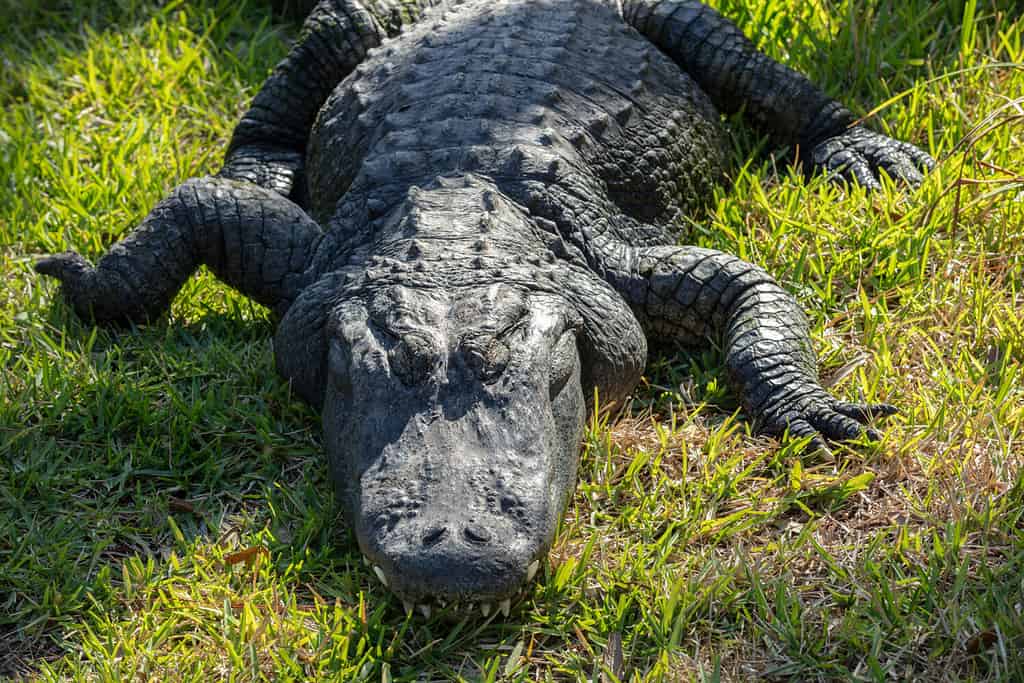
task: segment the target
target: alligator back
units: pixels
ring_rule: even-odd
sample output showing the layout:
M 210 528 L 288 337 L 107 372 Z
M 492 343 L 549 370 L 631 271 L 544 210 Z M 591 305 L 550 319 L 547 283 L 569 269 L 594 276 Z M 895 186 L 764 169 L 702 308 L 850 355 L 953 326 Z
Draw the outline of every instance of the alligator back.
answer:
M 563 232 L 579 230 L 573 221 L 609 219 L 607 215 L 586 218 L 564 207 L 585 204 L 600 214 L 622 213 L 641 221 L 665 224 L 681 212 L 691 212 L 721 178 L 726 145 L 719 115 L 699 85 L 620 18 L 616 3 L 599 0 L 467 0 L 433 9 L 405 33 L 375 49 L 324 105 L 310 135 L 307 162 L 312 214 L 323 224 L 367 225 L 402 200 L 411 185 L 424 185 L 437 176 L 470 172 L 492 178 L 501 190 L 539 215 L 554 218 Z M 337 219 L 342 198 L 345 205 L 340 214 L 361 220 Z

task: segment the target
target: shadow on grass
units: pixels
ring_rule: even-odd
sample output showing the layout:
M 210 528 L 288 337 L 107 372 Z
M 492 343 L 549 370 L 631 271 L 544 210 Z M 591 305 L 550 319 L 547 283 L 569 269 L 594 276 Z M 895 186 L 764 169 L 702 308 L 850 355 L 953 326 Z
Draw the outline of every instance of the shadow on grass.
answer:
M 46 396 L 24 387 L 20 399 L 4 406 L 0 434 L 6 476 L 0 475 L 0 537 L 11 540 L 0 542 L 0 593 L 7 599 L 0 614 L 0 675 L 35 669 L 32 660 L 55 657 L 65 649 L 64 630 L 78 622 L 98 596 L 112 596 L 111 586 L 120 584 L 120 563 L 131 556 L 163 558 L 183 543 L 219 544 L 229 535 L 234 546 L 267 529 L 276 558 L 287 564 L 296 550 L 313 543 L 320 561 L 332 564 L 352 544 L 337 519 L 321 453 L 317 417 L 294 399 L 274 371 L 266 322 L 243 321 L 237 312 L 207 314 L 189 325 L 158 324 L 134 331 L 98 332 L 71 319 L 69 310 L 59 303 L 49 311 L 47 323 L 69 364 L 45 370 Z
M 63 368 L 49 368 L 35 384 L 49 393 L 41 395 L 26 378 L 19 405 L 4 406 L 6 424 L 20 426 L 1 436 L 11 455 L 0 518 L 4 530 L 7 576 L 0 584 L 0 596 L 8 596 L 0 622 L 0 639 L 10 646 L 0 664 L 0 672 L 35 668 L 34 661 L 66 653 L 65 629 L 78 623 L 103 595 L 112 596 L 119 581 L 116 566 L 130 556 L 164 557 L 183 542 L 217 543 L 227 533 L 254 535 L 269 529 L 279 561 L 287 565 L 301 548 L 316 547 L 324 551 L 302 568 L 305 575 L 348 570 L 354 550 L 346 532 L 338 528 L 319 447 L 315 417 L 293 399 L 275 373 L 269 351 L 269 326 L 243 321 L 238 312 L 210 314 L 188 325 L 156 325 L 136 333 L 93 333 L 69 320 L 62 305 L 50 310 L 46 330 L 67 330 L 57 341 L 63 357 L 84 359 L 62 379 Z M 3 6 L 3 16 L 17 17 L 0 36 L 5 61 L 17 64 L 19 50 L 32 51 L 52 43 L 69 50 L 87 49 L 89 31 L 128 31 L 170 11 L 131 0 L 109 3 L 47 2 Z M 852 86 L 855 97 L 877 99 L 879 90 L 866 76 L 890 54 L 904 54 L 894 87 L 914 77 L 913 61 L 931 56 L 929 39 L 938 29 L 956 31 L 952 3 L 939 3 L 908 31 L 900 14 L 877 11 L 873 30 L 908 37 L 888 42 L 886 52 L 869 55 L 848 82 L 829 84 L 834 91 Z M 211 13 L 243 11 L 258 16 L 258 5 L 224 1 L 205 5 Z M 225 34 L 211 33 L 211 39 L 243 43 L 246 36 L 229 28 L 237 22 L 225 22 Z M 945 49 L 931 66 L 936 72 L 952 68 L 957 57 Z M 0 86 L 0 102 L 19 95 Z M 258 64 L 253 71 L 265 71 L 271 64 Z M 802 31 L 798 22 L 789 31 Z

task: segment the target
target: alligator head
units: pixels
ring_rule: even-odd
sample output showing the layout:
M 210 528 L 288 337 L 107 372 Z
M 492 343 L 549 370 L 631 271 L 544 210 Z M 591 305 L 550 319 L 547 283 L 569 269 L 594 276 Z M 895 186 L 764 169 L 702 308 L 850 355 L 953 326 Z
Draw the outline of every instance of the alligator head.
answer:
M 376 575 L 409 605 L 479 602 L 486 615 L 492 605 L 507 610 L 509 599 L 535 575 L 552 542 L 562 513 L 574 485 L 588 402 L 596 386 L 611 398 L 631 390 L 646 360 L 644 339 L 631 312 L 614 292 L 583 268 L 572 269 L 552 259 L 531 263 L 509 257 L 503 270 L 481 263 L 459 270 L 457 248 L 449 243 L 436 253 L 432 268 L 449 268 L 444 277 L 410 267 L 364 268 L 356 272 L 331 274 L 302 295 L 279 326 L 276 343 L 279 369 L 307 399 L 321 407 L 326 449 L 342 509 Z M 448 221 L 477 220 L 470 209 L 443 216 Z M 521 213 L 505 207 L 504 223 L 527 221 Z M 481 203 L 497 213 L 492 199 Z
M 578 347 L 579 315 L 563 301 L 548 295 L 527 295 L 501 284 L 481 291 L 458 294 L 396 286 L 377 292 L 369 302 L 350 301 L 336 310 L 329 324 L 328 376 L 323 413 L 326 444 L 342 502 L 367 559 L 381 571 L 392 590 L 407 600 L 503 600 L 525 583 L 549 547 L 574 478 L 585 413 Z

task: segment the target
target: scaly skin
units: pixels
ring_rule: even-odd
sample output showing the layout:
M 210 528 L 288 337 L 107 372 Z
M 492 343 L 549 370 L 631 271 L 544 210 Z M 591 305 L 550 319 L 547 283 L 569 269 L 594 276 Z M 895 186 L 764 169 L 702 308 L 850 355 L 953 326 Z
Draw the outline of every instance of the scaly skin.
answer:
M 692 0 L 661 2 L 650 0 L 625 0 L 623 13 L 631 24 L 657 44 L 697 81 L 724 113 L 731 114 L 743 109 L 750 123 L 773 136 L 780 144 L 797 145 L 804 150 L 811 150 L 812 167 L 872 188 L 878 187 L 877 170 L 881 168 L 894 178 L 916 185 L 923 179 L 919 169 L 929 170 L 935 165 L 929 155 L 913 146 L 853 125 L 857 118 L 840 103 L 828 97 L 806 78 L 756 50 L 752 43 L 730 22 L 702 3 Z
M 802 77 L 758 52 L 732 24 L 699 2 L 676 0 L 468 0 L 431 8 L 433 1 L 324 0 L 310 14 L 298 43 L 269 78 L 236 129 L 218 177 L 186 181 L 93 267 L 74 252 L 42 259 L 37 270 L 58 277 L 77 314 L 100 322 L 149 320 L 163 312 L 182 283 L 199 264 L 279 314 L 275 345 L 278 368 L 300 397 L 322 410 L 327 455 L 343 509 L 377 575 L 409 604 L 462 601 L 505 610 L 546 554 L 573 484 L 588 401 L 598 392 L 604 404 L 623 401 L 643 372 L 648 344 L 723 345 L 730 377 L 747 413 L 767 433 L 810 437 L 812 447 L 827 451 L 827 441 L 879 436 L 865 424 L 893 408 L 840 402 L 820 387 L 806 319 L 793 298 L 762 269 L 729 254 L 674 244 L 673 220 L 699 209 L 723 174 L 726 142 L 718 113 L 744 110 L 750 123 L 787 145 L 799 145 L 819 170 L 872 187 L 880 170 L 913 185 L 933 163 L 924 151 L 853 125 L 853 115 Z

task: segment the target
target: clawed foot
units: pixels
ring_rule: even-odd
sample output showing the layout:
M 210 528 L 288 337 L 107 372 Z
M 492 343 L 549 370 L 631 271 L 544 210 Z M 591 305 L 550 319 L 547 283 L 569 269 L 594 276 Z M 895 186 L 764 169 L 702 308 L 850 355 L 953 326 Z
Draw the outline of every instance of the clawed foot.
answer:
M 87 279 L 94 269 L 91 263 L 75 251 L 65 251 L 65 252 L 41 258 L 34 265 L 36 272 L 56 278 L 65 283 L 71 283 L 74 287 L 74 283 Z
M 91 263 L 74 251 L 68 251 L 45 257 L 36 262 L 34 267 L 37 272 L 61 280 L 61 290 L 64 297 L 72 306 L 78 316 L 84 319 L 89 319 L 93 308 L 95 269 Z
M 74 251 L 65 252 L 45 257 L 35 263 L 35 271 L 57 279 L 61 282 L 61 293 L 80 319 L 97 323 L 141 322 L 147 319 L 145 310 L 138 305 L 138 298 L 131 284 L 95 267 L 86 259 Z
M 825 140 L 812 149 L 811 158 L 814 168 L 825 170 L 832 178 L 855 182 L 870 189 L 880 188 L 879 171 L 883 170 L 892 178 L 916 187 L 923 181 L 923 173 L 930 171 L 935 167 L 935 162 L 930 155 L 911 144 L 893 139 L 857 125 L 841 134 Z
M 865 434 L 872 442 L 881 440 L 882 434 L 867 424 L 876 419 L 898 413 L 897 407 L 884 403 L 867 404 L 846 402 L 836 399 L 817 386 L 812 396 L 786 401 L 769 408 L 760 415 L 760 425 L 763 432 L 778 436 L 786 433 L 795 438 L 811 438 L 806 450 L 819 452 L 828 457 L 832 455 L 826 439 L 834 442 L 854 440 Z

